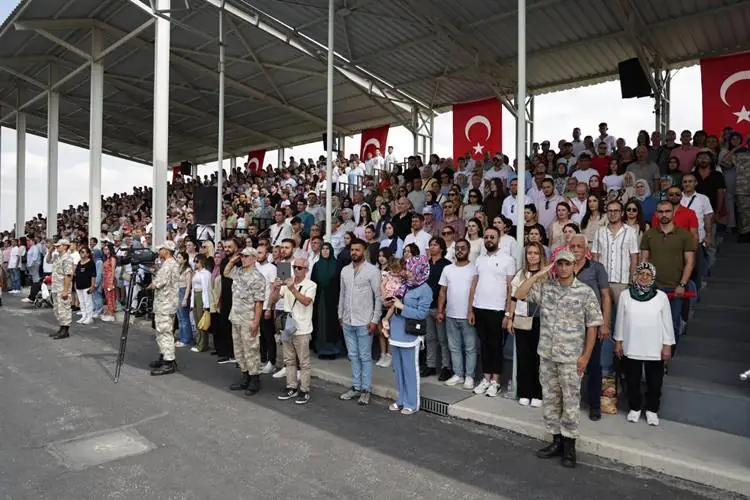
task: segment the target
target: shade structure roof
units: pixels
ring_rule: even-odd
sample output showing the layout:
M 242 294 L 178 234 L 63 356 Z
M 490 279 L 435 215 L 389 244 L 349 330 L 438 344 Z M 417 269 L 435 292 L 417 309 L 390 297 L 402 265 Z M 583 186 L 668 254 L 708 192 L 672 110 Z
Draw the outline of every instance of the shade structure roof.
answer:
M 455 103 L 495 96 L 507 101 L 516 89 L 517 0 L 336 0 L 335 35 L 334 122 L 336 133 L 353 134 L 366 127 L 389 123 L 412 127 L 414 106 L 429 114 Z M 63 141 L 87 148 L 89 125 L 89 69 L 82 69 L 96 37 L 105 49 L 104 152 L 150 164 L 153 114 L 154 26 L 148 0 L 70 0 L 63 2 L 22 0 L 0 29 L 0 84 L 3 125 L 15 126 L 11 110 L 47 89 L 51 72 L 66 81 L 57 90 L 61 93 L 60 136 Z M 539 94 L 617 78 L 617 62 L 637 56 L 648 66 L 665 68 L 689 64 L 700 58 L 750 49 L 750 0 L 527 0 L 527 76 L 529 92 Z M 225 0 L 226 99 L 225 146 L 226 155 L 240 155 L 249 150 L 290 146 L 320 139 L 326 124 L 326 57 L 328 0 Z M 218 123 L 218 0 L 171 0 L 171 20 L 169 161 L 215 159 Z M 40 98 L 24 107 L 30 132 L 46 136 L 46 99 Z

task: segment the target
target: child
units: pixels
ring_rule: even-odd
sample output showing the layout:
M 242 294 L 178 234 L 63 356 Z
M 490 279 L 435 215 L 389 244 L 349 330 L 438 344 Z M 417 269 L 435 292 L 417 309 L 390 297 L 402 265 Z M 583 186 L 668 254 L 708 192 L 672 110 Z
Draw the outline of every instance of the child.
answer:
M 384 303 L 394 298 L 403 298 L 404 283 L 403 274 L 403 265 L 401 260 L 394 257 L 392 257 L 389 263 L 389 270 L 384 275 L 381 281 L 381 296 Z M 382 320 L 383 335 L 388 339 L 389 321 L 395 312 L 395 308 L 391 306 Z

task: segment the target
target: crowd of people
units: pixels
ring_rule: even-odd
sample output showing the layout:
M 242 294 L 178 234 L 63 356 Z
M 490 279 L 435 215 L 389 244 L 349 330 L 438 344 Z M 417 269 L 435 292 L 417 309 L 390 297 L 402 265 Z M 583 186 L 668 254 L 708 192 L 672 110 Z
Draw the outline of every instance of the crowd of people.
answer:
M 201 177 L 179 176 L 170 184 L 166 242 L 152 242 L 151 189 L 146 187 L 103 199 L 102 234 L 86 235 L 88 206 L 69 207 L 57 216 L 57 241 L 43 239 L 47 222 L 40 214 L 27 223 L 22 235 L 3 232 L 3 261 L 9 293 L 20 293 L 24 280 L 36 284 L 49 273 L 61 329 L 53 335 L 60 340 L 69 336 L 68 307 L 80 310 L 79 324 L 110 320 L 125 307 L 129 281 L 139 279 L 138 294 L 152 292 L 160 358 L 151 365 L 155 376 L 174 372 L 176 348 L 215 355 L 218 364 L 238 364 L 242 376 L 230 389 L 254 394 L 261 389 L 261 374 L 286 379 L 279 399 L 310 402 L 311 354 L 325 361 L 346 355 L 351 363 L 352 385 L 340 398 L 368 405 L 374 367 L 394 370 L 398 397 L 388 409 L 408 416 L 419 410 L 420 378 L 433 377 L 444 384 L 493 398 L 507 389 L 509 346 L 514 347 L 517 364 L 516 398 L 521 406 L 543 409 L 543 419 L 554 442 L 537 453 L 541 458 L 561 457 L 564 466 L 574 466 L 582 376 L 590 420 L 601 420 L 603 378 L 621 374 L 627 383 L 628 421 L 658 424 L 661 385 L 665 372 L 723 238 L 735 231 L 742 242 L 750 242 L 750 149 L 740 134 L 727 127 L 720 138 L 701 131 L 661 134 L 640 131 L 632 144 L 611 135 L 603 122 L 597 135 L 582 137 L 578 127 L 553 150 L 548 140 L 534 145 L 526 158 L 525 206 L 518 206 L 517 164 L 501 153 L 451 159 L 432 154 L 426 163 L 417 155 L 399 164 L 391 147 L 384 158 L 379 150 L 365 161 L 340 153 L 333 164 L 333 206 L 330 242 L 325 240 L 326 159 L 290 160 L 278 169 L 224 171 L 222 238 L 206 239 L 212 232 L 194 222 L 194 188 L 217 185 L 217 174 Z M 160 269 L 124 264 L 117 257 L 131 249 L 151 247 L 158 243 Z M 516 239 L 519 217 L 523 218 L 523 237 Z M 644 369 L 647 388 L 644 401 L 640 382 Z

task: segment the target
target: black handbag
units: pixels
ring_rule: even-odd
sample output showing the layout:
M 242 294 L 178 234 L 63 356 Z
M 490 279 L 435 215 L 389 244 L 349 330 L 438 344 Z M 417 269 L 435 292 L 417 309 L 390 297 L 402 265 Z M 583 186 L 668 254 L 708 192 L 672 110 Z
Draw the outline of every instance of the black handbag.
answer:
M 425 320 L 407 319 L 405 321 L 405 332 L 411 335 L 420 336 L 425 336 L 427 329 Z

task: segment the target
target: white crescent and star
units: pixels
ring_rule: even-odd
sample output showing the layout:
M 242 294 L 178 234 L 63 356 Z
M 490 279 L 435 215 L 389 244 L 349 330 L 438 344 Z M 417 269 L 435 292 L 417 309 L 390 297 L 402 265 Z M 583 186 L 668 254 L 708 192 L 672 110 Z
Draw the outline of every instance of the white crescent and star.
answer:
M 726 78 L 720 88 L 720 97 L 723 103 L 728 107 L 730 106 L 727 100 L 726 95 L 730 88 L 737 83 L 744 80 L 750 80 L 750 70 L 742 70 L 734 73 Z M 738 124 L 744 121 L 750 122 L 750 111 L 743 105 L 741 110 L 733 113 L 737 118 L 737 122 Z
M 250 169 L 250 166 L 254 163 L 256 167 L 256 169 L 260 167 L 259 164 L 259 160 L 256 156 L 255 158 L 250 159 L 247 164 L 247 168 Z
M 363 156 L 365 154 L 366 154 L 368 146 L 372 145 L 376 149 L 381 149 L 381 145 L 379 140 L 376 138 L 369 138 L 365 143 L 362 149 Z
M 486 135 L 485 142 L 490 138 L 492 130 L 491 122 L 486 116 L 482 115 L 474 115 L 467 121 L 464 130 L 466 139 L 470 141 L 469 133 L 473 125 L 479 124 L 484 126 L 486 130 Z M 479 142 L 474 146 L 472 146 L 475 155 L 482 155 L 485 147 Z

